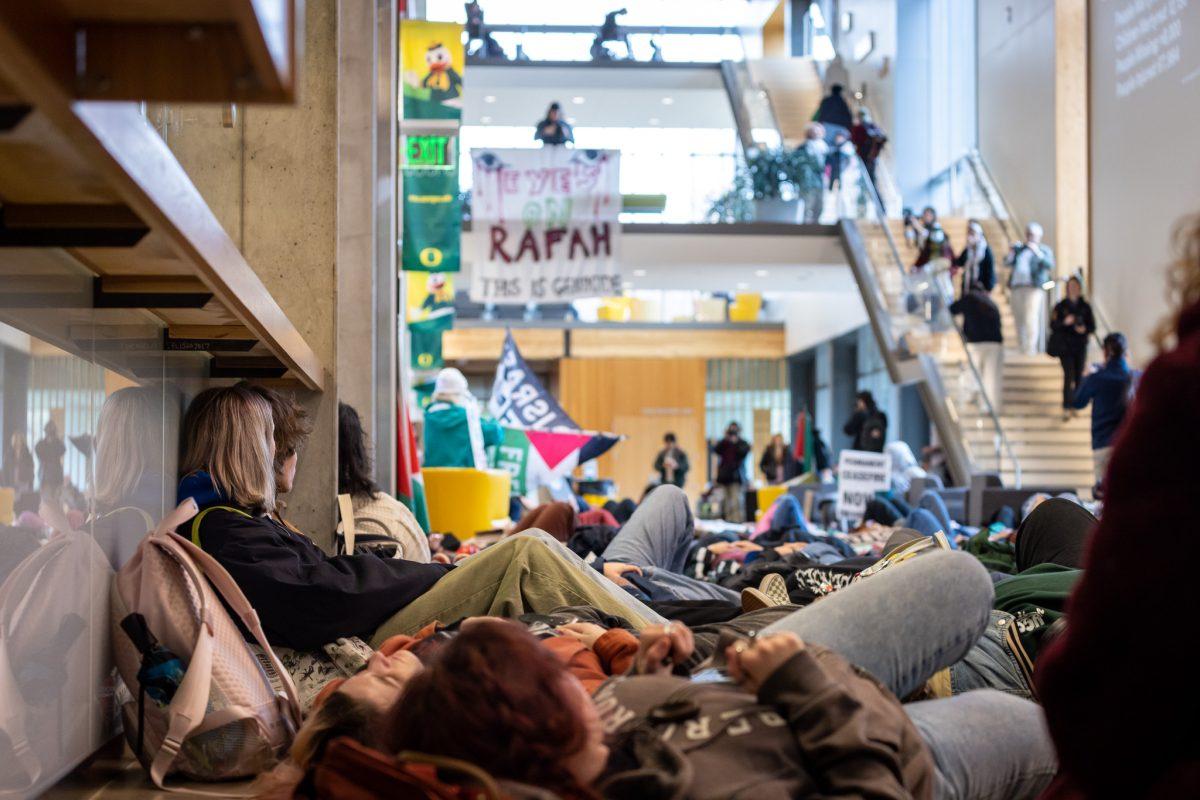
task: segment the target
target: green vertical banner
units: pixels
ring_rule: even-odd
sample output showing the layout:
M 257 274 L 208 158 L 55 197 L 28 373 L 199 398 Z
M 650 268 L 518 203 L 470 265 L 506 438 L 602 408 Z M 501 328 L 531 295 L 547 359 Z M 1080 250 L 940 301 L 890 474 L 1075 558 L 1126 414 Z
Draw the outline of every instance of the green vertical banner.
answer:
M 418 322 L 409 322 L 411 349 L 411 367 L 417 370 L 440 370 L 444 365 L 442 350 L 442 338 L 444 333 L 453 327 L 454 315 L 450 314 L 434 317 Z
M 435 272 L 456 272 L 460 270 L 461 206 L 458 196 L 458 168 L 424 169 L 407 169 L 402 170 L 403 206 L 402 250 L 401 257 L 402 269 Z

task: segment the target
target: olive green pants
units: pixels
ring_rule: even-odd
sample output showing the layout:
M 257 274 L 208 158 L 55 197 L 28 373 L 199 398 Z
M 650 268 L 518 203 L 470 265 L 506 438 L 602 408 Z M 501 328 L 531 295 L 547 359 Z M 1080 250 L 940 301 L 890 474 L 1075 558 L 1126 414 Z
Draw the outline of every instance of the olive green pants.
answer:
M 626 619 L 637 629 L 666 620 L 593 568 L 544 531 L 530 530 L 511 537 L 468 558 L 434 585 L 430 590 L 399 611 L 377 629 L 370 643 L 376 648 L 388 637 L 398 634 L 413 635 L 432 621 L 450 623 L 469 616 L 492 616 L 512 618 L 528 613 L 547 613 L 560 606 L 587 605 Z

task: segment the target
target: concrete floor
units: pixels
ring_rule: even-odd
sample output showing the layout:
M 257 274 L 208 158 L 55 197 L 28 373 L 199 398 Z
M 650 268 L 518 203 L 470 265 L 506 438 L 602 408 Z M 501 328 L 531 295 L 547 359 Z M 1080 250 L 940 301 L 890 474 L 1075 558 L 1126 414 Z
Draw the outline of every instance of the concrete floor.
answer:
M 45 800 L 161 800 L 185 796 L 199 797 L 187 789 L 197 789 L 209 797 L 216 796 L 243 797 L 247 795 L 251 781 L 200 784 L 181 781 L 167 781 L 174 791 L 170 792 L 159 790 L 153 785 L 122 739 L 99 753 L 94 760 L 78 768 L 41 796 Z

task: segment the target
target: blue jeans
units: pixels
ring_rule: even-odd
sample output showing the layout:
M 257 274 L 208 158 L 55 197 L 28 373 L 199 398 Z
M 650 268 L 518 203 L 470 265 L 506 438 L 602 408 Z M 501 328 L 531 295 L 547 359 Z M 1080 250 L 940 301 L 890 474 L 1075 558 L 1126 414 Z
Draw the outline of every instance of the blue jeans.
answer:
M 956 695 L 983 688 L 989 688 L 1027 699 L 1032 699 L 1032 692 L 1016 657 L 1012 652 L 1006 640 L 1006 632 L 1013 622 L 1014 616 L 1004 611 L 993 610 L 988 624 L 981 638 L 962 660 L 950 667 L 950 684 L 952 693 Z
M 664 483 L 646 497 L 602 554 L 604 560 L 631 564 L 641 568 L 646 578 L 678 600 L 702 600 L 717 599 L 732 602 L 740 602 L 740 593 L 681 574 L 694 541 L 694 522 L 686 494 L 678 487 Z
M 806 533 L 811 533 L 809 523 L 804 514 L 799 500 L 793 495 L 785 493 L 775 501 L 771 525 L 772 529 L 781 530 L 795 527 Z
M 934 490 L 926 490 L 922 495 L 916 508 L 909 514 L 905 522 L 906 526 L 925 535 L 932 535 L 940 530 L 945 533 L 952 548 L 955 547 L 953 537 L 957 527 L 953 522 L 942 498 Z
M 922 686 L 934 673 L 963 659 L 980 638 L 988 624 L 994 595 L 988 572 L 969 554 L 937 551 L 925 554 L 840 590 L 762 629 L 761 635 L 789 631 L 810 642 L 830 648 L 873 675 L 898 696 L 903 698 Z M 980 690 L 949 698 L 915 703 L 904 706 L 932 752 L 937 770 L 937 798 L 965 799 L 1034 798 L 1049 782 L 1058 766 L 1039 706 L 1026 700 L 990 690 Z

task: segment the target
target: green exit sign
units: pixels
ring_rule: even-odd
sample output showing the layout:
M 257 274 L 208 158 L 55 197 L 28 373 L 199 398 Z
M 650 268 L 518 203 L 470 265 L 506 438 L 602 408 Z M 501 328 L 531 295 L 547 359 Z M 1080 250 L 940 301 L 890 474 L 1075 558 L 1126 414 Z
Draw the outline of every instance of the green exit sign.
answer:
M 405 152 L 405 166 L 412 167 L 449 167 L 453 165 L 453 137 L 446 135 L 410 135 L 406 137 Z

